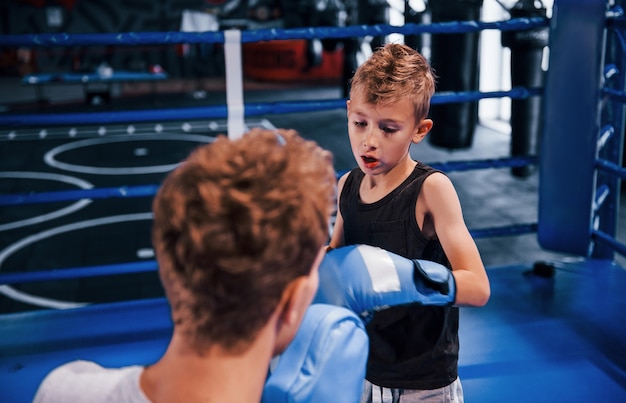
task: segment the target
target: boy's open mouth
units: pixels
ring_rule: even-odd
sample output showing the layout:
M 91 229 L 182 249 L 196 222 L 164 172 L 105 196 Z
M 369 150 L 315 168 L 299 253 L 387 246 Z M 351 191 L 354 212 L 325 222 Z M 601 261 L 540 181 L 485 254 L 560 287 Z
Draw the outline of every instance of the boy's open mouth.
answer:
M 371 169 L 377 166 L 379 162 L 378 159 L 372 157 L 366 156 L 362 156 L 362 159 L 365 166 L 366 167 Z

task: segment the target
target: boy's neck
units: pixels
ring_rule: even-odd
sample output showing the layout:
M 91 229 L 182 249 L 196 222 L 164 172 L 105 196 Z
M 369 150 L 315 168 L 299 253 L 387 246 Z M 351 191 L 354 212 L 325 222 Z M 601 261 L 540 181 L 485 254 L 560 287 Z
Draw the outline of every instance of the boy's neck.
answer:
M 366 175 L 361 186 L 361 192 L 368 192 L 370 191 L 375 192 L 379 196 L 387 194 L 397 187 L 409 177 L 415 168 L 417 162 L 409 158 L 408 158 L 386 173 L 377 175 Z
M 260 401 L 272 354 L 272 345 L 263 334 L 247 351 L 236 356 L 218 347 L 213 348 L 203 356 L 193 353 L 182 339 L 175 334 L 166 352 L 158 362 L 144 370 L 140 379 L 141 389 L 152 403 L 176 401 L 195 402 L 243 402 Z

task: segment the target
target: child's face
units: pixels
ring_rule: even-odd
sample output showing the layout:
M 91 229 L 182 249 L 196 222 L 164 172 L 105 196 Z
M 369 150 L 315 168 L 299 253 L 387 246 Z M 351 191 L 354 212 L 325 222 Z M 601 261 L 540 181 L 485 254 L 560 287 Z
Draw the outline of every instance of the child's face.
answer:
M 353 154 L 360 168 L 367 174 L 373 175 L 388 172 L 404 160 L 410 159 L 409 150 L 411 143 L 419 143 L 425 136 L 432 126 L 432 121 L 427 118 L 416 124 L 413 105 L 410 100 L 400 100 L 391 104 L 379 105 L 364 102 L 362 96 L 354 94 L 347 103 L 348 125 L 349 137 Z

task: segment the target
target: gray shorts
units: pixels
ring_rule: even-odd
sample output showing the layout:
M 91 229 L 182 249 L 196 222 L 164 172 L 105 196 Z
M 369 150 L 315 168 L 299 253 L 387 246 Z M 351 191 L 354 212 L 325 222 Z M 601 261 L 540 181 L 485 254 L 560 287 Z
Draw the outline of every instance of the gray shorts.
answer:
M 390 389 L 377 386 L 365 381 L 364 391 L 361 397 L 360 403 L 463 403 L 464 401 L 462 386 L 458 377 L 454 382 L 442 388 L 431 390 Z

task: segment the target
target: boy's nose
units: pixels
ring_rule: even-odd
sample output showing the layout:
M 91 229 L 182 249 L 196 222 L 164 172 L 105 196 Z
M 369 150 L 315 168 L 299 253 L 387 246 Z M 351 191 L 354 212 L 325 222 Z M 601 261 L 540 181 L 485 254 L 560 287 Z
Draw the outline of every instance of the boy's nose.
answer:
M 376 147 L 375 146 L 376 141 L 375 140 L 375 136 L 373 130 L 372 131 L 371 129 L 366 131 L 363 137 L 362 142 L 363 147 L 367 149 L 372 148 Z

